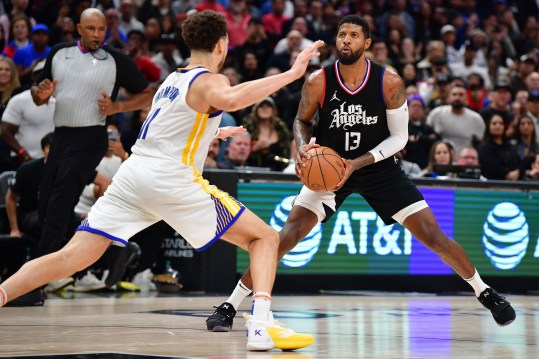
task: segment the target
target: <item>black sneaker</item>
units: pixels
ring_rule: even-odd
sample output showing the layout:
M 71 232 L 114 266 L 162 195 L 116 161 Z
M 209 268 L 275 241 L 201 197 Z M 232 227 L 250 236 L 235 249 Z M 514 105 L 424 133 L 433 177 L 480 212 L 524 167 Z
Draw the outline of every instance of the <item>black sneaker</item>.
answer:
M 209 331 L 218 332 L 229 332 L 232 328 L 233 323 L 233 319 L 236 315 L 236 311 L 233 306 L 233 305 L 227 302 L 223 302 L 219 307 L 214 307 L 216 309 L 212 315 L 206 320 L 207 328 Z
M 136 243 L 132 242 L 128 242 L 126 246 L 120 249 L 116 259 L 113 265 L 109 268 L 109 272 L 105 280 L 105 285 L 109 288 L 113 287 L 114 285 L 118 284 L 125 274 L 126 270 L 128 266 L 135 258 L 139 247 Z
M 510 304 L 504 297 L 497 293 L 494 289 L 489 287 L 482 292 L 479 296 L 478 299 L 484 307 L 490 310 L 496 322 L 499 326 L 504 326 L 508 325 L 514 321 L 516 317 L 515 311 Z
M 5 306 L 8 307 L 18 307 L 39 306 L 43 306 L 46 298 L 44 291 L 40 288 L 37 288 L 23 295 L 18 297 L 13 300 L 8 302 Z

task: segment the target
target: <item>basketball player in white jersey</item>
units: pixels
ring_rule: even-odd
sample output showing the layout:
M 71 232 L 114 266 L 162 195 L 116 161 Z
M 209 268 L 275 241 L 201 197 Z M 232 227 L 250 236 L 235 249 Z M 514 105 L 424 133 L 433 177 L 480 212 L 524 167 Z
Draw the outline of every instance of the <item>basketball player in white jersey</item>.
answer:
M 228 39 L 224 16 L 208 10 L 191 15 L 184 23 L 182 34 L 191 51 L 191 62 L 189 66 L 170 75 L 161 86 L 154 97 L 151 110 L 132 149 L 133 155 L 122 164 L 105 194 L 95 204 L 71 241 L 61 250 L 28 262 L 15 274 L 0 285 L 0 305 L 35 288 L 70 275 L 87 267 L 101 257 L 110 244 L 125 246 L 134 234 L 162 219 L 177 231 L 197 250 L 204 250 L 220 237 L 250 252 L 254 292 L 252 313 L 247 322 L 248 334 L 247 349 L 252 350 L 295 349 L 307 346 L 315 342 L 311 335 L 294 333 L 275 322 L 270 311 L 271 297 L 277 262 L 278 234 L 259 218 L 232 197 L 209 184 L 201 175 L 209 144 L 214 137 L 224 139 L 244 131 L 241 127 L 218 128 L 222 111 L 234 111 L 253 104 L 302 76 L 311 58 L 318 55 L 318 49 L 324 42 L 318 41 L 300 53 L 291 69 L 284 73 L 231 87 L 227 78 L 219 74 L 227 54 Z

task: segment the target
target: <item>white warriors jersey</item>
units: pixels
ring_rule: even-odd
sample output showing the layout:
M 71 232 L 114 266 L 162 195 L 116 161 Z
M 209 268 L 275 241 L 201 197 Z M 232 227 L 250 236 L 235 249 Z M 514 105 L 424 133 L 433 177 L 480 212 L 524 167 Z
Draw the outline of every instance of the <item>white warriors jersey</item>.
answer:
M 206 68 L 197 67 L 192 69 L 181 69 L 169 75 L 157 91 L 152 102 L 152 108 L 143 124 L 135 144 L 132 148 L 133 154 L 142 156 L 175 161 L 185 166 L 194 168 L 196 173 L 200 173 L 207 155 L 210 144 L 220 124 L 222 111 L 211 114 L 200 113 L 190 108 L 186 102 L 186 95 L 190 86 L 199 75 L 209 72 Z

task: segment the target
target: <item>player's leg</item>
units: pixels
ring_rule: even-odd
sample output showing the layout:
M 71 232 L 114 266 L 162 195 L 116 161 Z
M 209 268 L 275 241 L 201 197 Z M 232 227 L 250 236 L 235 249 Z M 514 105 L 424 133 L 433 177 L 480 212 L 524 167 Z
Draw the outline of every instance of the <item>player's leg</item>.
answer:
M 283 228 L 279 233 L 278 261 L 298 244 L 297 243 L 307 236 L 312 229 L 319 221 L 317 214 L 306 208 L 295 204 L 292 208 Z M 214 313 L 206 320 L 207 329 L 211 331 L 226 332 L 231 330 L 234 318 L 241 302 L 252 292 L 253 285 L 250 266 L 249 266 L 237 284 L 229 298 L 215 309 Z
M 252 312 L 247 321 L 248 335 L 247 349 L 252 350 L 268 350 L 275 347 L 281 349 L 298 349 L 312 344 L 314 340 L 311 335 L 294 333 L 292 330 L 284 328 L 275 322 L 270 311 L 271 301 L 271 292 L 275 277 L 277 262 L 277 251 L 279 240 L 277 232 L 246 208 L 233 225 L 222 235 L 222 239 L 234 244 L 249 252 L 251 273 L 254 293 L 253 297 Z
M 56 280 L 69 276 L 87 267 L 101 257 L 110 244 L 110 240 L 102 236 L 90 232 L 78 231 L 65 247 L 58 251 L 32 260 L 23 265 L 16 273 L 0 285 L 0 295 L 1 299 L 0 306 L 4 305 L 6 301 L 12 300 L 34 289 Z
M 403 224 L 413 235 L 416 238 L 434 252 L 447 264 L 466 281 L 471 285 L 478 299 L 486 308 L 490 310 L 496 322 L 502 326 L 507 325 L 514 321 L 515 317 L 515 313 L 509 302 L 494 290 L 484 283 L 463 248 L 455 241 L 446 236 L 441 230 L 430 208 L 426 207 L 410 215 L 404 219 Z

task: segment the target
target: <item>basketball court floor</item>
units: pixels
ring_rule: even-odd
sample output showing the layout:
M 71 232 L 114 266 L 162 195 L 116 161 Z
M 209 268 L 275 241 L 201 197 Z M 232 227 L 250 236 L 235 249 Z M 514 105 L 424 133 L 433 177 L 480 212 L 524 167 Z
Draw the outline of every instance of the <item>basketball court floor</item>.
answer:
M 127 293 L 123 294 L 76 294 L 50 295 L 44 307 L 0 308 L 0 357 L 47 358 L 217 358 L 283 359 L 346 358 L 435 358 L 528 359 L 539 358 L 539 296 L 508 296 L 517 312 L 517 321 L 506 327 L 497 327 L 491 316 L 472 296 L 438 296 L 431 294 L 362 292 L 346 292 L 304 296 L 273 296 L 274 317 L 294 330 L 314 334 L 315 345 L 293 352 L 274 350 L 267 352 L 247 352 L 245 348 L 246 340 L 242 313 L 249 310 L 251 300 L 244 300 L 231 333 L 214 333 L 206 331 L 204 319 L 212 312 L 212 306 L 220 304 L 226 297 L 184 293 L 172 295 Z

